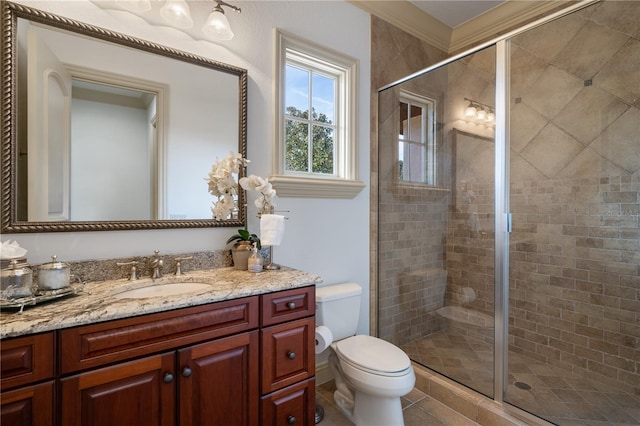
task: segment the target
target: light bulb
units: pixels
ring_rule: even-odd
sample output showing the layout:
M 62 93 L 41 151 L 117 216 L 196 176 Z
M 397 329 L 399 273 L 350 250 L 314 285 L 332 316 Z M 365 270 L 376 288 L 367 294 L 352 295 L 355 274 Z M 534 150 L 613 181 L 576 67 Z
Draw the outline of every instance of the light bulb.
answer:
M 471 104 L 465 109 L 464 113 L 465 117 L 472 118 L 476 117 L 476 115 L 477 111 L 475 107 L 474 108 Z
M 485 110 L 481 109 L 477 111 L 476 118 L 481 121 L 482 121 L 486 120 L 487 116 L 487 114 Z
M 188 5 L 184 0 L 167 0 L 164 6 L 161 8 L 160 13 L 165 20 L 174 25 L 181 28 L 189 28 L 193 26 L 193 21 L 191 17 Z
M 489 122 L 493 122 L 495 119 L 495 115 L 494 113 L 490 111 L 491 112 L 487 113 L 486 121 Z
M 202 29 L 203 33 L 212 38 L 220 40 L 231 40 L 234 36 L 229 23 L 224 13 L 216 10 L 214 10 L 209 16 L 206 21 Z

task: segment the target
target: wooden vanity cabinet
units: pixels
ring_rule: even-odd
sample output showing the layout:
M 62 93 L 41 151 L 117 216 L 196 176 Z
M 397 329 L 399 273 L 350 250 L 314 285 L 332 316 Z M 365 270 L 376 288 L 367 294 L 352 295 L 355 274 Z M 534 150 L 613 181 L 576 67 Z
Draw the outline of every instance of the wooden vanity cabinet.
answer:
M 0 348 L 0 381 L 1 385 L 0 402 L 0 425 L 46 426 L 54 425 L 54 354 L 53 350 L 54 340 L 53 332 L 2 340 Z
M 229 425 L 248 426 L 257 424 L 259 412 L 258 354 L 259 296 L 223 302 L 64 330 L 60 331 L 61 351 L 61 423 L 66 426 L 111 426 L 115 424 L 159 426 L 178 425 Z M 87 366 L 92 368 L 73 373 Z
M 2 425 L 21 426 L 107 426 L 120 425 L 153 426 L 244 426 L 315 425 L 315 420 L 315 286 L 295 289 L 64 329 L 60 331 L 2 340 Z

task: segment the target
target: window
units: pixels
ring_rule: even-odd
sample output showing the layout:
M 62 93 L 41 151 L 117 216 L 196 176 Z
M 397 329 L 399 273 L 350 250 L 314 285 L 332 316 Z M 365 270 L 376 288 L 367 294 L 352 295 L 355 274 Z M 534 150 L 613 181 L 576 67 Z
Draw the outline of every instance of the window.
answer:
M 407 92 L 402 91 L 400 95 L 400 129 L 398 137 L 398 177 L 400 181 L 411 183 L 421 183 L 436 187 L 437 165 L 435 126 L 435 100 Z
M 292 196 L 342 198 L 353 198 L 365 185 L 357 179 L 357 80 L 358 64 L 357 60 L 315 44 L 276 30 L 276 87 L 275 94 L 277 115 L 275 161 L 275 173 L 270 180 L 276 188 L 279 196 Z

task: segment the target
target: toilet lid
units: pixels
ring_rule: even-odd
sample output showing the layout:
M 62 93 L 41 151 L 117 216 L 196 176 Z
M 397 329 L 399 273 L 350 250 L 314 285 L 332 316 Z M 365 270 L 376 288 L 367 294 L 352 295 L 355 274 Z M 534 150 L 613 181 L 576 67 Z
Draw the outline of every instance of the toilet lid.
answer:
M 366 335 L 358 335 L 337 342 L 335 347 L 336 351 L 341 358 L 355 367 L 379 375 L 402 375 L 410 366 L 410 359 L 401 349 L 390 343 L 378 338 Z

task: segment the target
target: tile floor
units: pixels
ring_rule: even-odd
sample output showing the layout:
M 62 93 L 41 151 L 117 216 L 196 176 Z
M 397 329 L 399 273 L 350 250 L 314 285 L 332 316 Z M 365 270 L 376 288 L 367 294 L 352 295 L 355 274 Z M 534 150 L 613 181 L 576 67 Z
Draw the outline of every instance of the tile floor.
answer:
M 561 426 L 587 425 L 592 426 L 640 426 L 640 398 L 622 391 L 613 384 L 595 380 L 510 352 L 509 357 L 509 385 L 507 391 L 507 400 L 514 405 Z M 465 336 L 442 331 L 424 339 L 402 346 L 412 359 L 491 397 L 493 385 L 493 360 L 492 345 L 481 341 L 472 336 Z
M 415 389 L 402 399 L 405 426 L 475 426 L 479 425 L 417 389 Z M 324 419 L 318 424 L 321 426 L 354 426 L 346 417 L 345 418 L 333 402 L 333 392 L 335 388 L 333 381 L 316 387 L 316 400 L 324 409 Z M 388 426 L 386 425 L 367 425 L 370 426 Z

